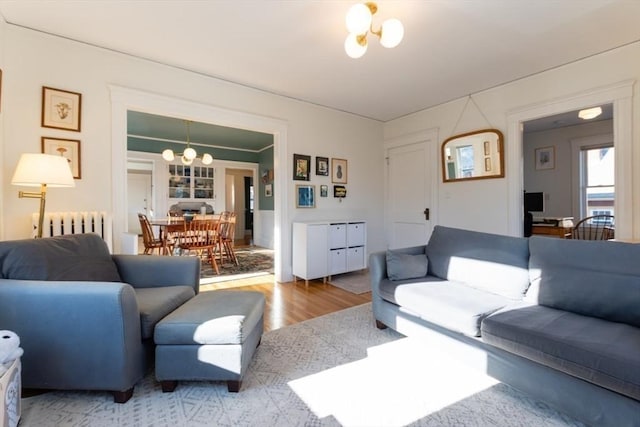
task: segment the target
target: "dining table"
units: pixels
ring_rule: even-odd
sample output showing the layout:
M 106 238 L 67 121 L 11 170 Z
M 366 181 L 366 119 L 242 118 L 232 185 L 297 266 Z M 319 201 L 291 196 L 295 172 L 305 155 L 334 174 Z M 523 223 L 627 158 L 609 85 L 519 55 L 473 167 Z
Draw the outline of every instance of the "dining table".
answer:
M 169 248 L 169 239 L 172 234 L 183 232 L 185 229 L 185 222 L 209 220 L 220 220 L 220 214 L 208 214 L 204 215 L 200 214 L 194 214 L 189 220 L 189 216 L 174 216 L 163 218 L 155 218 L 149 220 L 150 225 L 159 228 L 159 237 L 163 244 L 164 253 L 168 253 L 173 256 L 173 252 Z

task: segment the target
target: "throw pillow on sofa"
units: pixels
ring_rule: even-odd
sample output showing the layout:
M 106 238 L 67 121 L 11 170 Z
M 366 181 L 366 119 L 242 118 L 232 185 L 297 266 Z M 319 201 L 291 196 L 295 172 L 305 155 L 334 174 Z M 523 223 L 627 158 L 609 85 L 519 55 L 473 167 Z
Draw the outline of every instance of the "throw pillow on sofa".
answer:
M 414 255 L 388 250 L 386 254 L 387 274 L 390 280 L 400 280 L 424 277 L 427 275 L 428 267 L 428 260 L 425 254 L 420 254 Z

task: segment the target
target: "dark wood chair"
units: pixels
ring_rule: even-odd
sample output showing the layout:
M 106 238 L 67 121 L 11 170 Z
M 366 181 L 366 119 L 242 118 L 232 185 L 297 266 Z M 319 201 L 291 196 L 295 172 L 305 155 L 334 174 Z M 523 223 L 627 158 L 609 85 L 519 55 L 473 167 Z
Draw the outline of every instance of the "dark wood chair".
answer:
M 220 256 L 221 264 L 223 261 L 223 257 L 239 266 L 239 262 L 234 251 L 234 245 L 236 222 L 236 212 L 224 212 L 221 216 L 219 232 L 219 241 L 218 245 L 220 252 Z
M 219 271 L 215 256 L 215 250 L 219 242 L 218 231 L 220 221 L 213 219 L 194 219 L 184 223 L 184 231 L 178 236 L 177 245 L 181 253 L 184 251 L 190 252 L 194 251 L 200 257 L 205 255 L 218 275 Z
M 166 241 L 160 237 L 156 237 L 153 232 L 153 229 L 146 215 L 139 213 L 138 216 L 142 232 L 144 248 L 144 254 L 152 254 L 155 249 L 157 249 L 159 255 L 171 255 L 173 248 L 171 243 Z
M 589 240 L 607 240 L 615 238 L 614 231 L 615 230 L 614 223 L 614 216 L 610 215 L 596 215 L 584 218 L 575 225 L 572 231 L 572 239 Z

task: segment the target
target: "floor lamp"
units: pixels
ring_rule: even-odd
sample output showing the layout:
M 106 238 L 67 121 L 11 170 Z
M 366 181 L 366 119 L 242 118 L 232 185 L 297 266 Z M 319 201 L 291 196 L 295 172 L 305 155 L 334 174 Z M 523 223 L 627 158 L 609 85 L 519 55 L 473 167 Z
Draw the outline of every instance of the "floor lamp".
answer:
M 40 192 L 29 192 L 19 191 L 19 198 L 35 198 L 40 199 L 40 203 L 39 220 L 37 232 L 37 237 L 41 239 L 43 232 L 43 226 L 47 187 L 74 187 L 75 184 L 68 161 L 65 157 L 46 154 L 24 153 L 21 156 L 13 176 L 11 183 L 18 186 L 40 186 Z

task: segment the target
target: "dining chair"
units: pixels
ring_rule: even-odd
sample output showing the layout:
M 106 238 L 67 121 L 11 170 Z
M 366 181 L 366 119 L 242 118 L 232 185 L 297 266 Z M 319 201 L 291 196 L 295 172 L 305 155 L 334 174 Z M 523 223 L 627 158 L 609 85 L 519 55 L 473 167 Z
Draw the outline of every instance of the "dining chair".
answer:
M 153 254 L 154 249 L 158 249 L 159 256 L 163 254 L 167 255 L 172 253 L 173 245 L 171 242 L 167 242 L 163 239 L 154 235 L 153 229 L 146 215 L 138 212 L 138 216 L 142 232 L 144 248 L 144 254 Z
M 614 224 L 614 216 L 610 215 L 594 215 L 582 219 L 575 225 L 572 231 L 572 239 L 589 240 L 606 240 L 613 239 L 615 229 Z
M 219 233 L 219 239 L 220 259 L 222 263 L 223 253 L 224 251 L 224 257 L 237 265 L 240 265 L 234 250 L 234 240 L 236 224 L 236 212 L 225 212 L 221 217 Z
M 194 219 L 184 223 L 184 230 L 177 238 L 177 246 L 182 254 L 183 251 L 187 251 L 187 253 L 194 252 L 200 257 L 206 255 L 217 274 L 219 274 L 219 268 L 215 258 L 215 249 L 218 244 L 218 232 L 219 220 L 211 219 Z

